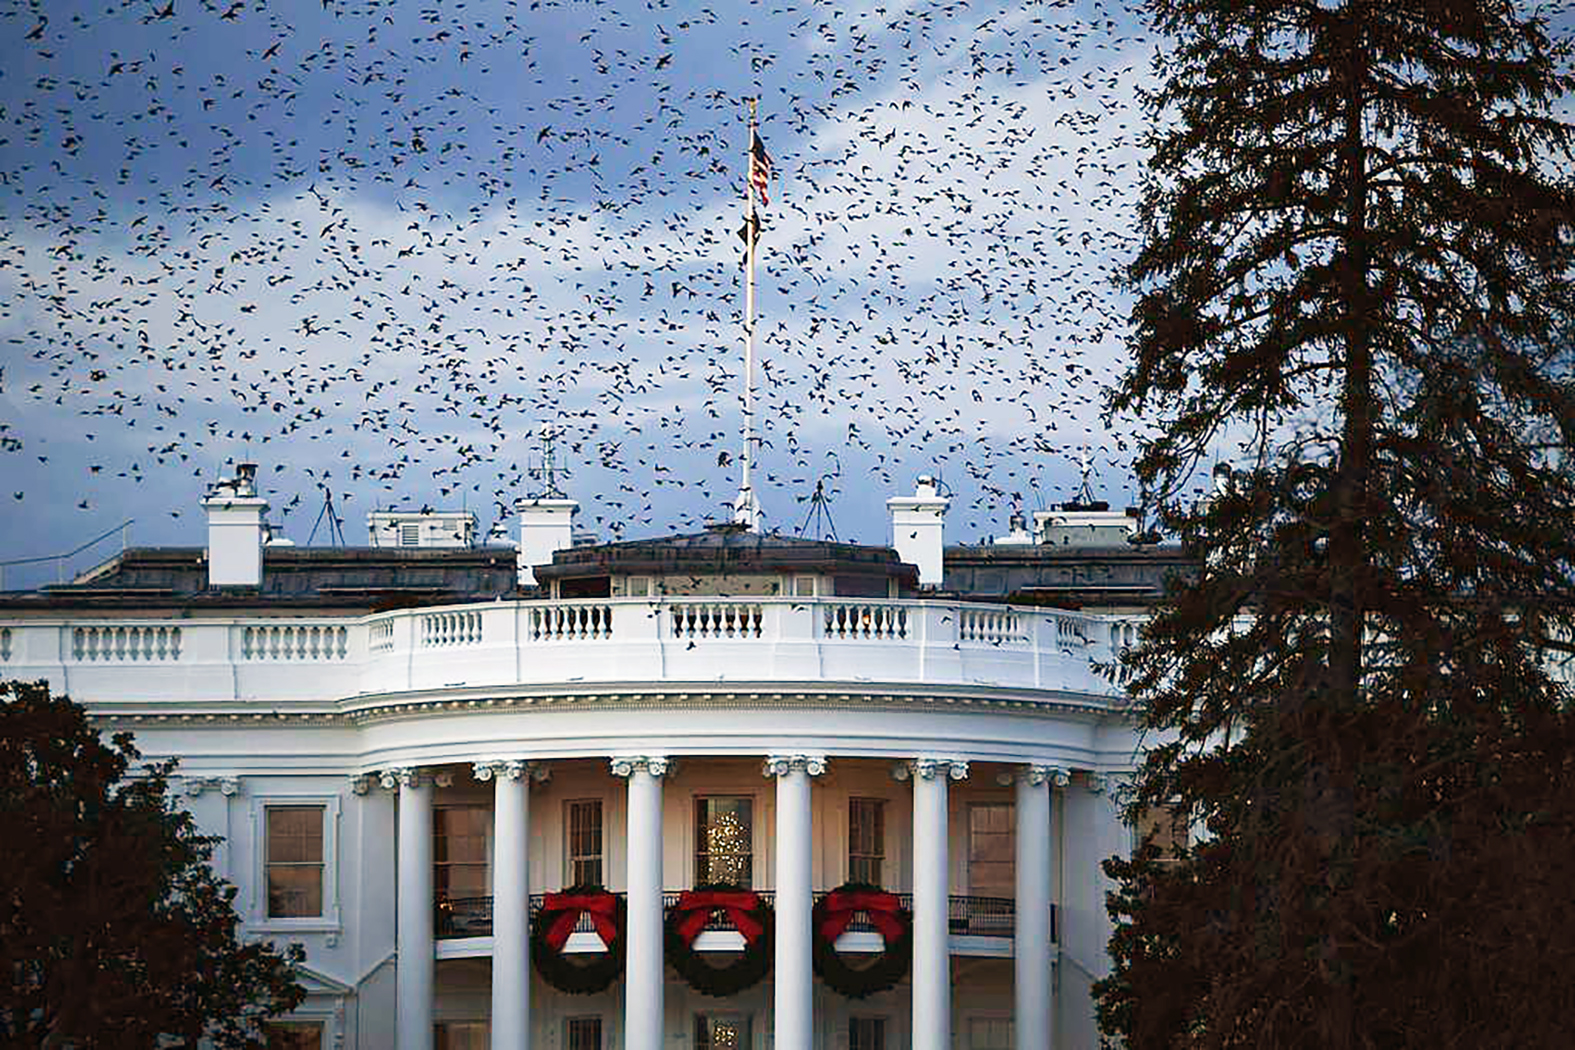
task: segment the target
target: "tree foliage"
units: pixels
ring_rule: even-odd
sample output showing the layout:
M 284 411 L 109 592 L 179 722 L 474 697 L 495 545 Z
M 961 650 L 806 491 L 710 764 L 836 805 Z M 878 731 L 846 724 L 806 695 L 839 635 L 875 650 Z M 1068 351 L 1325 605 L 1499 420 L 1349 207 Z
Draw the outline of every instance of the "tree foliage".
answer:
M 1131 364 L 1107 407 L 1160 419 L 1137 465 L 1167 524 L 1198 549 L 1203 565 L 1148 626 L 1131 668 L 1144 727 L 1162 742 L 1145 758 L 1127 816 L 1166 803 L 1206 837 L 1164 859 L 1151 848 L 1105 866 L 1121 888 L 1112 898 L 1114 974 L 1096 986 L 1102 1031 L 1136 1046 L 1415 1047 L 1565 1046 L 1575 962 L 1575 911 L 1557 886 L 1575 863 L 1574 754 L 1568 689 L 1548 673 L 1549 653 L 1568 653 L 1575 564 L 1575 485 L 1563 451 L 1575 441 L 1575 389 L 1570 378 L 1575 196 L 1567 174 L 1571 131 L 1553 109 L 1570 86 L 1563 48 L 1538 17 L 1493 0 L 1298 1 L 1148 0 L 1150 22 L 1172 41 L 1159 58 L 1141 249 L 1127 276 L 1135 292 Z M 1217 497 L 1194 505 L 1181 498 L 1204 456 L 1235 443 L 1239 468 Z
M 296 1007 L 305 995 L 292 970 L 305 957 L 297 944 L 282 953 L 265 943 L 242 943 L 237 939 L 236 888 L 218 879 L 208 864 L 217 839 L 198 835 L 191 815 L 172 806 L 166 792 L 174 760 L 132 770 L 140 755 L 125 732 L 104 744 L 79 705 L 49 694 L 47 684 L 0 683 L 0 951 L 0 1034 L 8 1046 L 153 1046 L 162 1034 L 194 1047 L 204 1035 L 217 1047 L 262 1047 L 255 1021 Z

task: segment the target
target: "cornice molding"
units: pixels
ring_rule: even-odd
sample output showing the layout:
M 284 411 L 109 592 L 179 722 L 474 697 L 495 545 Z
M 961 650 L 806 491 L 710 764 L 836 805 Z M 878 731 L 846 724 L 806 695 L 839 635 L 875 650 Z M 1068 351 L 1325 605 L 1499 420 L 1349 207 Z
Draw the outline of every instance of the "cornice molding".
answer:
M 1135 713 L 1128 704 L 1054 691 L 1038 696 L 988 686 L 874 690 L 765 687 L 727 688 L 708 687 L 580 691 L 566 684 L 557 691 L 499 692 L 495 688 L 460 697 L 402 694 L 356 696 L 338 702 L 338 710 L 256 711 L 202 709 L 149 711 L 109 708 L 90 712 L 90 719 L 102 726 L 175 724 L 231 731 L 247 724 L 309 728 L 354 728 L 378 722 L 465 712 L 577 709 L 589 711 L 659 709 L 735 710 L 780 708 L 851 708 L 934 711 L 1000 711 L 1045 718 L 1081 716 L 1135 720 Z

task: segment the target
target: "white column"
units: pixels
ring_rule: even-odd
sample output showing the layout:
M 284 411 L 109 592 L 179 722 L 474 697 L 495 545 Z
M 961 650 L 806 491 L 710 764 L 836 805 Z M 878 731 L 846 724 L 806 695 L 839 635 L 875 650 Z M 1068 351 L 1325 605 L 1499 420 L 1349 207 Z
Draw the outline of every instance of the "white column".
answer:
M 968 773 L 968 763 L 943 759 L 921 758 L 896 771 L 899 777 L 911 774 L 913 782 L 913 951 L 911 978 L 913 1050 L 951 1050 L 951 996 L 949 950 L 948 779 L 964 779 Z
M 433 1042 L 434 971 L 435 965 L 433 919 L 432 818 L 431 785 L 417 769 L 403 768 L 383 774 L 383 785 L 391 788 L 396 781 L 399 786 L 397 881 L 397 978 L 396 1037 L 398 1050 L 430 1050 Z
M 765 774 L 776 779 L 775 908 L 774 1011 L 774 1046 L 807 1048 L 813 1045 L 813 972 L 811 928 L 812 886 L 811 777 L 825 772 L 824 758 L 804 756 L 772 756 L 765 761 Z
M 611 759 L 612 773 L 628 779 L 626 816 L 627 882 L 627 946 L 625 984 L 625 1050 L 660 1050 L 664 1044 L 664 993 L 662 836 L 663 778 L 669 765 L 664 757 L 645 756 Z
M 490 1031 L 492 1050 L 529 1050 L 530 1042 L 529 881 L 528 877 L 530 764 L 522 761 L 475 763 L 474 774 L 478 780 L 495 779 L 493 894 L 493 940 Z
M 1052 785 L 1064 787 L 1069 781 L 1066 771 L 1034 764 L 1012 774 L 1002 774 L 1002 780 L 1016 780 L 1014 948 L 1014 1024 L 1017 1050 L 1050 1050 L 1052 1043 L 1053 993 L 1052 976 L 1051 901 Z

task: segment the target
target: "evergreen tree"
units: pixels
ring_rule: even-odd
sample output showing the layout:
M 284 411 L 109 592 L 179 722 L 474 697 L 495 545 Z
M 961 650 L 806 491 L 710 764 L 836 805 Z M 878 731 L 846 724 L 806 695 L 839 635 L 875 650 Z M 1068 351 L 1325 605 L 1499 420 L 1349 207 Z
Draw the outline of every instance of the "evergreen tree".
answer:
M 165 792 L 174 761 L 149 766 L 128 779 L 131 765 L 141 757 L 126 733 L 115 735 L 110 746 L 101 741 L 82 708 L 63 697 L 51 698 L 46 684 L 0 683 L 0 1039 L 7 1046 L 68 1047 L 196 1046 L 202 1036 L 214 1047 L 264 1046 L 255 1023 L 265 1016 L 292 1010 L 305 995 L 292 970 L 305 956 L 297 944 L 282 953 L 265 943 L 239 943 L 233 887 L 219 880 L 208 865 L 216 839 L 197 835 L 191 814 L 172 808 Z
M 1575 484 L 1562 451 L 1575 439 L 1575 391 L 1570 372 L 1575 196 L 1566 174 L 1572 132 L 1553 108 L 1570 86 L 1563 48 L 1540 18 L 1495 0 L 1148 0 L 1148 17 L 1169 42 L 1158 60 L 1141 249 L 1127 276 L 1135 294 L 1131 363 L 1107 407 L 1158 419 L 1136 469 L 1167 523 L 1200 553 L 1198 576 L 1175 587 L 1132 660 L 1133 690 L 1153 748 L 1138 774 L 1127 817 L 1164 805 L 1203 835 L 1164 858 L 1150 845 L 1130 861 L 1111 860 L 1114 973 L 1096 986 L 1102 1031 L 1135 1047 L 1565 1047 L 1575 999 L 1575 912 L 1563 883 L 1575 866 L 1575 754 L 1567 687 L 1548 674 L 1549 654 L 1569 653 L 1575 558 Z M 1240 464 L 1227 487 L 1205 502 L 1185 498 L 1204 458 L 1224 448 Z

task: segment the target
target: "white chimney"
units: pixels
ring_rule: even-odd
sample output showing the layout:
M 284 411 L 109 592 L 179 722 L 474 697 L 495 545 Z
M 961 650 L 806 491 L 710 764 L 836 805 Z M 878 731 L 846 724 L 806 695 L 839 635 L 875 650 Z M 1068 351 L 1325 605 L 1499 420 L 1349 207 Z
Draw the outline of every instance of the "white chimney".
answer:
M 520 540 L 517 558 L 518 581 L 521 586 L 537 586 L 534 567 L 551 563 L 553 552 L 573 547 L 573 530 L 572 521 L 579 509 L 578 501 L 566 498 L 534 497 L 516 500 L 515 508 L 520 518 Z
M 208 532 L 207 556 L 209 587 L 259 587 L 262 581 L 263 548 L 267 538 L 267 527 L 264 520 L 269 504 L 257 495 L 255 481 L 257 466 L 251 463 L 237 464 L 235 478 L 217 481 L 201 504 L 207 512 Z
M 943 580 L 943 518 L 950 501 L 947 497 L 939 496 L 934 478 L 922 474 L 917 480 L 915 497 L 892 497 L 886 502 L 892 520 L 893 546 L 902 560 L 918 566 L 920 587 L 939 587 Z

